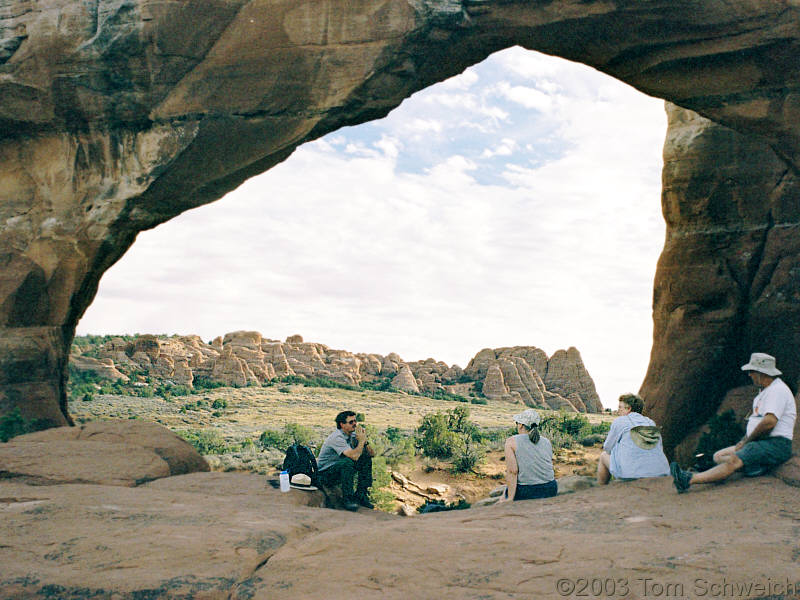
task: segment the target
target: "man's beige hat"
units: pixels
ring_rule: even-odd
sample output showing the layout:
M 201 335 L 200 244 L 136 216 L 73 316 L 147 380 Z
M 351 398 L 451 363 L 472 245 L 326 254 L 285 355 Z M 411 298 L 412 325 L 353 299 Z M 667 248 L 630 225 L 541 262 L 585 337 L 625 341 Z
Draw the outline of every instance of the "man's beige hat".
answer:
M 291 479 L 290 486 L 296 489 L 311 490 L 316 490 L 317 488 L 311 485 L 311 478 L 307 474 L 299 473 L 294 475 Z
M 775 367 L 775 358 L 770 355 L 762 353 L 752 353 L 749 362 L 741 367 L 741 370 L 746 371 L 755 371 L 774 377 L 781 375 L 783 373 Z
M 536 410 L 532 409 L 528 409 L 518 414 L 513 417 L 514 422 L 521 424 L 529 428 L 534 424 L 538 425 L 540 422 L 540 415 Z

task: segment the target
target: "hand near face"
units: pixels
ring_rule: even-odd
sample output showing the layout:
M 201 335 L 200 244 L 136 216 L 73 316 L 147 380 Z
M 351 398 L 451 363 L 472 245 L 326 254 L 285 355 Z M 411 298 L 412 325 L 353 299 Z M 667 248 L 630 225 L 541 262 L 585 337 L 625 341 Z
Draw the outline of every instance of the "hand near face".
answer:
M 355 431 L 356 439 L 360 442 L 365 442 L 366 440 L 366 433 L 365 429 L 361 424 L 357 425 Z

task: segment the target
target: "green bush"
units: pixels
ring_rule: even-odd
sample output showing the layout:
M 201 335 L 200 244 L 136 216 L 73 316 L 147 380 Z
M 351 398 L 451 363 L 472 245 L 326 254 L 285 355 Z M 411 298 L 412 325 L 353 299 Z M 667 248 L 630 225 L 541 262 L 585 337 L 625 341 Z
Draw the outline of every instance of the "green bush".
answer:
M 15 408 L 14 410 L 0 417 L 0 442 L 4 443 L 14 437 L 30 432 L 29 425 L 21 414 L 19 408 Z
M 191 444 L 201 454 L 223 454 L 229 450 L 228 446 L 223 437 L 216 430 L 204 429 L 202 430 L 194 430 L 176 431 L 177 434 Z
M 412 437 L 405 434 L 398 428 L 390 427 L 383 433 L 378 433 L 377 429 L 371 425 L 366 425 L 367 437 L 376 457 L 382 457 L 390 465 L 394 467 L 401 463 L 410 461 L 415 456 L 415 450 L 414 441 Z
M 461 473 L 474 472 L 476 467 L 482 463 L 485 458 L 485 450 L 483 446 L 477 442 L 467 439 L 465 442 L 457 447 L 452 464 L 452 468 L 455 473 Z
M 227 408 L 227 401 L 223 399 L 214 399 L 211 405 L 212 410 L 213 409 L 222 409 Z
M 286 384 L 298 384 L 307 387 L 318 387 L 344 389 L 356 391 L 360 391 L 359 387 L 354 385 L 323 377 L 308 378 L 299 376 L 284 376 L 277 381 Z
M 214 389 L 227 386 L 223 383 L 218 381 L 211 380 L 210 378 L 203 376 L 199 376 L 194 378 L 193 382 L 193 386 L 197 389 Z
M 307 427 L 294 423 L 287 423 L 284 427 L 282 431 L 272 430 L 266 430 L 259 436 L 259 443 L 263 449 L 272 448 L 280 450 L 284 452 L 294 443 L 298 443 L 304 445 L 311 445 L 315 437 L 314 431 Z
M 360 388 L 364 390 L 379 391 L 392 391 L 393 388 L 391 383 L 392 379 L 388 377 L 385 377 L 378 380 L 368 382 L 364 381 L 359 384 Z
M 424 416 L 416 431 L 417 445 L 425 456 L 432 458 L 447 459 L 453 457 L 455 453 L 471 442 L 482 442 L 482 436 L 476 425 L 469 420 L 470 411 L 468 406 L 460 405 L 444 413 L 438 412 Z
M 448 459 L 452 457 L 461 439 L 459 435 L 449 429 L 447 415 L 439 412 L 424 416 L 416 432 L 417 438 L 417 444 L 423 455 L 432 458 Z
M 372 466 L 373 484 L 369 493 L 372 503 L 380 510 L 387 512 L 393 512 L 395 497 L 388 488 L 391 482 L 391 478 L 386 459 L 387 458 L 380 456 L 373 457 Z

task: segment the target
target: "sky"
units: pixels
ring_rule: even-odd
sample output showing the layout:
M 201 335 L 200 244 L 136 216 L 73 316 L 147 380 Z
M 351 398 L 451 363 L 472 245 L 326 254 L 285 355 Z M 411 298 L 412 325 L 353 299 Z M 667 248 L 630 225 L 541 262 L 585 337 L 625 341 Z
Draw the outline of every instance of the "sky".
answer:
M 560 348 L 577 347 L 606 407 L 615 407 L 619 394 L 638 390 L 646 372 L 652 338 L 652 285 L 666 230 L 660 210 L 661 153 L 667 124 L 663 103 L 588 67 L 516 47 L 493 55 L 455 77 L 413 95 L 382 120 L 340 130 L 298 148 L 289 159 L 213 203 L 187 212 L 154 229 L 140 233 L 134 246 L 102 278 L 97 296 L 78 325 L 77 334 L 167 333 L 198 334 L 206 340 L 237 330 L 255 330 L 274 340 L 300 333 L 305 339 L 352 352 L 397 353 L 407 362 L 431 357 L 464 367 L 480 349 L 519 345 L 538 346 L 550 355 Z

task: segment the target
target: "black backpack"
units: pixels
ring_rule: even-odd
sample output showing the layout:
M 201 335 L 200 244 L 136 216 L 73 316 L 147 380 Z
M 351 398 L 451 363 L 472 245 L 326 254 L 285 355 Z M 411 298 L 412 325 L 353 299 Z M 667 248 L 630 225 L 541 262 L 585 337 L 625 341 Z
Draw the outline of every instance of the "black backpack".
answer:
M 311 450 L 305 446 L 296 442 L 287 449 L 285 458 L 283 464 L 283 470 L 288 471 L 290 479 L 295 475 L 301 473 L 308 475 L 310 477 L 312 486 L 317 486 L 318 480 L 318 469 L 316 460 Z

